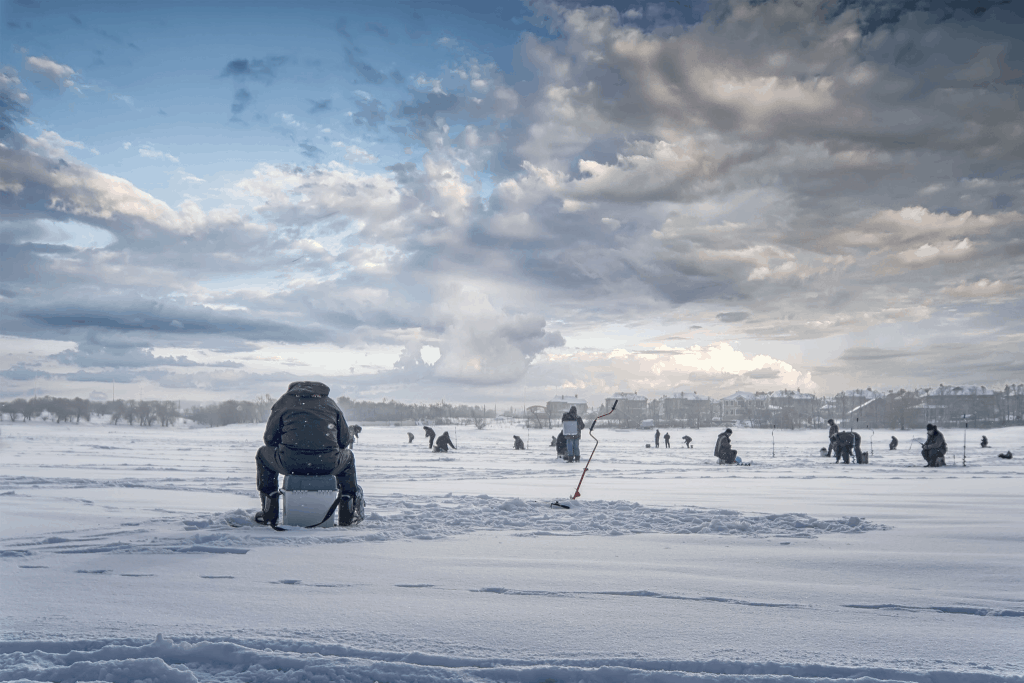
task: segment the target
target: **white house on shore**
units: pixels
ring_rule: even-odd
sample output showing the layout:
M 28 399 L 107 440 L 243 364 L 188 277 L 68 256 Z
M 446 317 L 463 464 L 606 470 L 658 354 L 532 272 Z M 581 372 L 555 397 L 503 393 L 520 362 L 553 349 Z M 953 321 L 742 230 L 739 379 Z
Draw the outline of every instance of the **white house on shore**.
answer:
M 578 415 L 582 416 L 586 414 L 588 410 L 588 405 L 586 400 L 578 398 L 576 395 L 557 395 L 546 403 L 547 414 L 557 417 L 568 411 L 572 405 L 576 407 Z

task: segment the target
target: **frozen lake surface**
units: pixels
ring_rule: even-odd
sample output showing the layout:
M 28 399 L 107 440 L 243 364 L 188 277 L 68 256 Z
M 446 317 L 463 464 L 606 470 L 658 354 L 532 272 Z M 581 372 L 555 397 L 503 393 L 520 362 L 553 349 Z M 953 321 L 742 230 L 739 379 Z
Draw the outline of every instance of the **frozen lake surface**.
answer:
M 549 504 L 569 501 L 594 442 L 583 437 L 583 463 L 563 463 L 548 445 L 555 429 L 447 427 L 460 448 L 446 455 L 428 452 L 421 428 L 365 426 L 355 452 L 368 518 L 358 527 L 277 532 L 250 521 L 258 506 L 253 457 L 262 437 L 262 424 L 199 429 L 3 422 L 0 440 L 0 575 L 3 591 L 0 680 L 87 681 L 279 681 L 595 683 L 701 681 L 1024 681 L 1024 427 L 985 430 L 992 448 L 980 449 L 981 431 L 969 430 L 963 468 L 963 431 L 946 430 L 950 467 L 927 470 L 913 439 L 924 431 L 897 432 L 899 450 L 888 451 L 889 432 L 860 430 L 871 464 L 846 466 L 818 456 L 826 431 L 775 431 L 759 430 L 735 429 L 733 444 L 750 467 L 719 466 L 711 455 L 717 430 L 672 430 L 673 449 L 653 449 L 653 431 L 594 430 L 601 441 L 577 500 L 566 510 Z M 512 450 L 513 432 L 530 441 L 528 451 Z M 694 438 L 694 449 L 681 448 L 684 432 Z M 1010 448 L 1012 461 L 995 457 Z

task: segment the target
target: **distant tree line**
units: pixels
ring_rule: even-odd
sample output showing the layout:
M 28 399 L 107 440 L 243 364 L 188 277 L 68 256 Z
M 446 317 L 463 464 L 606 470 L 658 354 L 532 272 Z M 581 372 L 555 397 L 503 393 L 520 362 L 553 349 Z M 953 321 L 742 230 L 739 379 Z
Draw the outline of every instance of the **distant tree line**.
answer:
M 243 423 L 263 423 L 268 419 L 275 400 L 268 394 L 251 401 L 231 400 L 194 406 L 181 411 L 177 401 L 144 401 L 140 400 L 92 401 L 80 398 L 71 399 L 47 396 L 26 399 L 20 398 L 0 403 L 0 413 L 9 421 L 30 421 L 41 418 L 57 423 L 91 421 L 93 416 L 109 416 L 110 423 L 144 426 L 173 426 L 180 417 L 190 419 L 196 423 L 209 426 L 221 426 Z M 494 410 L 482 406 L 454 405 L 443 402 L 429 405 L 404 404 L 392 400 L 379 402 L 356 401 L 343 396 L 336 399 L 349 421 L 376 421 L 387 422 L 420 421 L 435 424 L 485 424 L 487 419 L 494 417 Z
M 695 427 L 731 424 L 750 427 L 806 428 L 824 426 L 826 418 L 833 417 L 845 428 L 870 426 L 895 429 L 919 428 L 928 422 L 946 426 L 962 423 L 965 419 L 973 426 L 1004 426 L 1024 423 L 1024 384 L 1014 384 L 1001 390 L 939 385 L 937 389 L 898 390 L 885 393 L 873 392 L 870 388 L 821 397 L 786 390 L 770 393 L 759 392 L 740 398 L 688 400 L 675 407 L 664 399 L 653 400 L 636 418 L 652 418 L 657 426 Z M 43 419 L 58 423 L 89 421 L 96 415 L 109 416 L 110 423 L 144 426 L 173 426 L 181 417 L 209 427 L 243 423 L 263 423 L 268 419 L 275 400 L 268 393 L 251 401 L 231 400 L 194 406 L 182 412 L 178 402 L 133 400 L 93 401 L 80 398 L 38 397 L 0 402 L 0 414 L 9 421 Z M 392 400 L 358 401 L 342 396 L 335 399 L 349 422 L 416 422 L 435 425 L 470 424 L 482 429 L 495 415 L 494 409 L 484 406 L 446 403 L 408 404 Z

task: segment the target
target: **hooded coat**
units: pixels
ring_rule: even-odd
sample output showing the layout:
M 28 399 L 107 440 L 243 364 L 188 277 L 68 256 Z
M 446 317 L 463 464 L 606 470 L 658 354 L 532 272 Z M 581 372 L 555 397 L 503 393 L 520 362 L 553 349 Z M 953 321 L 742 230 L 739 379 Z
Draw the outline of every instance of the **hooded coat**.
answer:
M 312 471 L 331 470 L 327 465 L 338 461 L 339 452 L 349 446 L 352 437 L 344 416 L 334 401 L 328 397 L 330 388 L 319 382 L 301 381 L 290 384 L 288 390 L 273 406 L 264 436 L 266 446 L 275 447 L 284 461 L 302 462 Z

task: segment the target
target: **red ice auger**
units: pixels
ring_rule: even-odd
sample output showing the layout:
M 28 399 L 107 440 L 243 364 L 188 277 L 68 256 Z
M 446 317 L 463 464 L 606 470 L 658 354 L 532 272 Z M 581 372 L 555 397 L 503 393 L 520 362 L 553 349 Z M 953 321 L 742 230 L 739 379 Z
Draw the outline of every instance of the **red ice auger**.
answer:
M 594 437 L 592 432 L 596 424 L 597 420 L 605 417 L 611 414 L 616 408 L 618 400 L 615 400 L 612 407 L 608 412 L 601 415 L 594 419 L 590 426 L 589 431 L 590 436 L 594 439 L 595 444 L 584 468 L 575 492 L 571 497 L 573 501 L 581 495 L 579 490 L 583 480 L 598 444 L 598 439 Z M 557 507 L 565 509 L 570 507 L 556 500 L 551 503 L 551 507 Z

